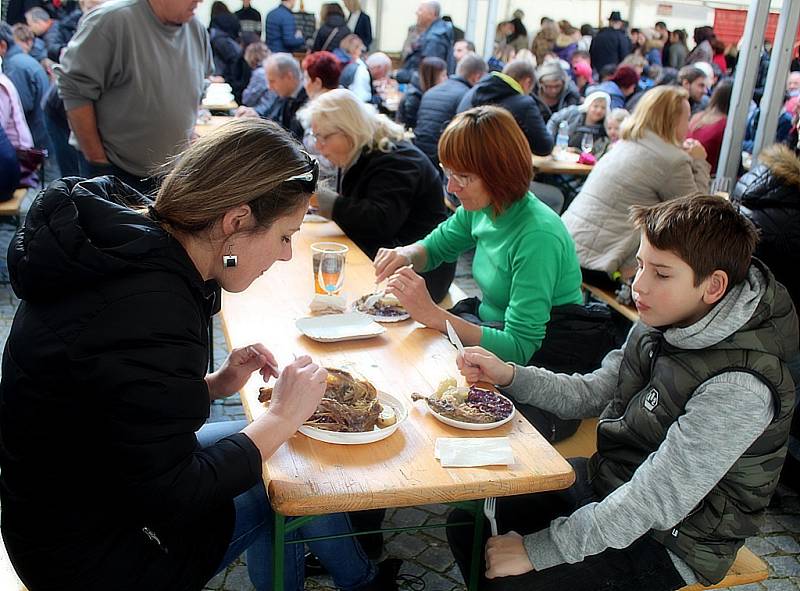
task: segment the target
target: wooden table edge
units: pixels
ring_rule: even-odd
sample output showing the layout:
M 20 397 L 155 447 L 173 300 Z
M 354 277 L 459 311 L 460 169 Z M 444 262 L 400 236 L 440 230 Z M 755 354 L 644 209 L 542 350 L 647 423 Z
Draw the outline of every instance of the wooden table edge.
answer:
M 298 516 L 332 514 L 340 512 L 417 506 L 431 504 L 443 504 L 487 498 L 492 496 L 499 497 L 563 490 L 570 487 L 575 481 L 575 472 L 568 463 L 569 470 L 562 473 L 553 474 L 539 481 L 535 488 L 519 486 L 522 482 L 504 482 L 498 488 L 488 487 L 485 491 L 466 493 L 461 492 L 464 484 L 454 483 L 450 485 L 416 489 L 414 494 L 426 500 L 417 502 L 411 499 L 404 501 L 398 501 L 393 490 L 387 490 L 372 494 L 368 502 L 353 502 L 351 497 L 343 494 L 326 497 L 315 496 L 306 502 L 307 497 L 284 499 L 280 493 L 276 491 L 276 481 L 267 479 L 265 462 L 265 479 L 268 483 L 268 497 L 274 510 L 284 516 Z M 287 483 L 279 483 L 289 493 L 291 486 Z

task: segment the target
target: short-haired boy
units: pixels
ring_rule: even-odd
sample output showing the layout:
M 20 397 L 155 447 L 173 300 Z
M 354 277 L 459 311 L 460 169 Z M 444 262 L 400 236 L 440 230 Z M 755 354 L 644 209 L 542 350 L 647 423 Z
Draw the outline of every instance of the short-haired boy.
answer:
M 481 589 L 582 591 L 600 589 L 666 591 L 694 583 L 713 584 L 723 579 L 745 539 L 758 531 L 759 519 L 775 488 L 785 454 L 794 401 L 794 386 L 785 362 L 798 350 L 798 319 L 787 291 L 752 254 L 758 237 L 752 224 L 727 201 L 710 195 L 677 199 L 647 208 L 634 208 L 632 218 L 641 231 L 637 273 L 631 290 L 640 315 L 622 348 L 608 354 L 599 370 L 587 375 L 555 374 L 543 369 L 505 364 L 484 349 L 469 347 L 457 362 L 468 382 L 491 381 L 519 402 L 535 405 L 565 418 L 599 417 L 596 454 L 590 459 L 573 459 L 577 482 L 568 491 L 497 499 L 497 520 L 503 534 L 489 539 L 486 546 L 486 576 Z M 468 573 L 471 535 L 464 527 L 448 529 L 449 542 L 464 573 Z M 454 511 L 451 522 L 465 518 Z

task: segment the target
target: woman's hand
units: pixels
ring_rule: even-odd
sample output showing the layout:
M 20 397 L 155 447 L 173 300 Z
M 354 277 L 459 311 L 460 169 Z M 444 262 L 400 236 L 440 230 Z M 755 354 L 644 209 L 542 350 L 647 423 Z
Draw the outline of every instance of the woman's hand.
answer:
M 243 387 L 254 371 L 259 371 L 266 383 L 272 376 L 278 377 L 278 364 L 273 354 L 262 343 L 257 343 L 241 348 L 237 348 L 232 351 L 219 370 L 205 376 L 211 398 L 214 399 L 228 396 L 238 391 Z
M 314 363 L 309 356 L 301 356 L 283 369 L 273 389 L 270 405 L 266 415 L 279 418 L 284 423 L 291 427 L 293 432 L 314 413 L 326 389 L 327 370 Z
M 434 329 L 444 331 L 444 322 L 442 318 L 444 311 L 434 303 L 427 289 L 424 279 L 410 268 L 406 266 L 401 268 L 393 275 L 388 280 L 386 292 L 395 295 L 414 320 Z
M 697 139 L 685 139 L 683 145 L 683 149 L 687 152 L 689 156 L 696 160 L 706 160 L 707 156 L 707 153 L 703 145 Z
M 492 537 L 487 541 L 485 549 L 486 569 L 486 577 L 490 579 L 498 577 L 512 576 L 524 574 L 534 570 L 523 544 L 523 537 L 512 531 L 506 534 Z
M 401 247 L 391 249 L 380 248 L 377 253 L 374 262 L 376 277 L 376 283 L 380 283 L 389 277 L 402 267 L 411 265 L 410 257 L 403 253 Z
M 456 359 L 457 366 L 468 383 L 487 382 L 501 387 L 509 385 L 514 377 L 514 367 L 504 362 L 490 352 L 480 347 L 466 347 L 463 354 L 459 353 Z

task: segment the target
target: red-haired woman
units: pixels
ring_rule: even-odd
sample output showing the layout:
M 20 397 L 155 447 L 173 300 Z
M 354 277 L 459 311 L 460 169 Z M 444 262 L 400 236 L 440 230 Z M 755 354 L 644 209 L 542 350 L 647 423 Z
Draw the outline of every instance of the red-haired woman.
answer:
M 332 53 L 327 51 L 320 51 L 308 55 L 302 62 L 302 66 L 305 73 L 304 80 L 304 87 L 310 100 L 312 100 L 321 94 L 333 89 L 338 88 L 340 75 L 342 70 L 342 64 L 338 58 Z
M 542 344 L 553 307 L 582 303 L 580 269 L 573 241 L 558 215 L 528 191 L 532 176 L 530 148 L 524 135 L 509 111 L 493 106 L 479 106 L 457 115 L 444 131 L 438 147 L 439 158 L 448 180 L 447 190 L 457 195 L 463 204 L 457 212 L 422 240 L 403 247 L 379 250 L 375 260 L 377 281 L 389 279 L 388 290 L 397 296 L 415 320 L 445 333 L 445 321 L 449 320 L 465 345 L 480 345 L 506 360 L 526 365 Z M 483 301 L 466 300 L 453 309 L 458 315 L 437 306 L 427 294 L 424 283 L 417 273 L 428 271 L 443 263 L 456 261 L 460 255 L 475 247 L 473 275 L 483 294 Z

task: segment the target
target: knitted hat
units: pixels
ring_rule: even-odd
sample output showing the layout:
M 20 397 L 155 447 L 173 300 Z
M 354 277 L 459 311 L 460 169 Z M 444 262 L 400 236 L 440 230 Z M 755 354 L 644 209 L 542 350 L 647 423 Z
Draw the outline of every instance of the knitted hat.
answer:
M 637 85 L 640 79 L 640 77 L 636 70 L 628 66 L 619 66 L 610 80 L 616 82 L 618 86 L 622 88 Z
M 607 92 L 599 91 L 595 91 L 586 96 L 584 102 L 577 108 L 582 112 L 587 112 L 592 103 L 597 100 L 601 100 L 605 102 L 606 109 L 607 113 L 611 111 L 611 101 L 610 97 Z
M 587 63 L 583 61 L 577 61 L 573 66 L 573 71 L 575 76 L 579 76 L 585 78 L 589 84 L 593 84 L 593 75 L 591 66 Z

